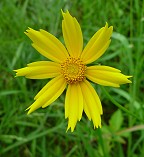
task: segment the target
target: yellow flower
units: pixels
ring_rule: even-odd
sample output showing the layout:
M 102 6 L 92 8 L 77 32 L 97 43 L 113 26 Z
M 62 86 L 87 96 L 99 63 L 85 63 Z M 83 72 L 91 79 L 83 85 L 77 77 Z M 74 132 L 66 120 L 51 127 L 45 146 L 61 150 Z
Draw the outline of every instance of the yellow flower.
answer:
M 44 108 L 51 104 L 53 102 L 62 94 L 67 86 L 67 90 L 65 100 L 65 118 L 68 118 L 68 125 L 67 130 L 71 128 L 72 133 L 74 129 L 78 120 L 80 121 L 82 117 L 83 109 L 86 114 L 89 120 L 93 121 L 94 128 L 101 127 L 101 116 L 103 113 L 102 109 L 101 102 L 96 92 L 88 80 L 101 85 L 108 86 L 119 87 L 120 84 L 131 83 L 128 79 L 130 76 L 123 75 L 120 70 L 107 66 L 96 65 L 92 66 L 88 66 L 88 64 L 93 62 L 103 55 L 106 50 L 111 42 L 110 38 L 112 34 L 113 28 L 111 25 L 109 28 L 107 24 L 95 33 L 86 46 L 83 51 L 83 38 L 81 29 L 79 24 L 77 20 L 67 11 L 66 13 L 62 12 L 63 17 L 62 26 L 63 35 L 66 47 L 66 49 L 63 45 L 58 39 L 51 34 L 41 29 L 37 31 L 30 28 L 24 33 L 33 41 L 32 45 L 38 52 L 47 58 L 52 61 L 39 61 L 28 64 L 27 67 L 22 68 L 15 71 L 17 76 L 24 76 L 30 79 L 41 79 L 54 78 L 46 84 L 38 93 L 34 98 L 35 102 L 27 109 L 29 114 L 37 109 L 41 107 Z

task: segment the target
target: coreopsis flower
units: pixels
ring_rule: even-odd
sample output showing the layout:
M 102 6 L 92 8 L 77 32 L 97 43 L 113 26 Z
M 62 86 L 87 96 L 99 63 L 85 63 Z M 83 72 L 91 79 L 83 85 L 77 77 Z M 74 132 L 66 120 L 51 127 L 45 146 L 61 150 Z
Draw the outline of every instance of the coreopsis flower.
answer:
M 109 45 L 111 41 L 110 38 L 112 34 L 113 28 L 111 25 L 109 28 L 107 24 L 95 33 L 83 50 L 83 38 L 81 28 L 76 18 L 72 17 L 68 11 L 66 13 L 62 12 L 63 17 L 62 24 L 62 30 L 65 43 L 65 47 L 55 36 L 41 29 L 37 31 L 31 28 L 27 29 L 25 33 L 33 42 L 32 45 L 39 53 L 49 59 L 48 61 L 39 61 L 28 64 L 27 67 L 22 68 L 15 71 L 17 76 L 24 76 L 30 79 L 45 79 L 52 78 L 38 93 L 34 98 L 34 102 L 31 106 L 27 108 L 29 114 L 41 107 L 44 108 L 48 106 L 56 100 L 63 92 L 66 88 L 65 107 L 65 118 L 68 118 L 68 125 L 67 130 L 71 128 L 72 133 L 73 132 L 77 122 L 81 120 L 83 111 L 84 111 L 88 118 L 88 119 L 93 121 L 94 128 L 101 127 L 101 115 L 103 114 L 101 102 L 95 90 L 89 81 L 105 86 L 119 87 L 120 84 L 131 83 L 131 81 L 127 79 L 131 76 L 127 76 L 121 73 L 121 71 L 112 67 L 100 65 L 89 66 L 89 64 L 95 61 L 104 54 Z

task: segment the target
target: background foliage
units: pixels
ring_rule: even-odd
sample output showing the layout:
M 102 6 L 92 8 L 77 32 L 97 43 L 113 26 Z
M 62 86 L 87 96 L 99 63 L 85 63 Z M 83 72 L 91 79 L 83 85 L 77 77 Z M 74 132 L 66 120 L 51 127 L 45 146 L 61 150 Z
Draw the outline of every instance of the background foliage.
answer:
M 62 156 L 69 157 L 122 157 L 144 157 L 144 98 L 143 94 L 144 90 L 144 37 L 144 0 L 127 0 L 123 1 L 119 0 L 92 0 L 85 0 L 81 1 L 77 0 L 12 0 L 1 0 L 0 3 L 0 156 L 5 157 L 9 156 L 14 157 L 58 157 Z M 40 109 L 29 115 L 28 116 L 24 110 L 33 102 L 33 98 L 48 80 L 30 80 L 23 78 L 14 78 L 15 73 L 11 70 L 26 66 L 27 63 L 40 60 L 47 60 L 35 51 L 30 45 L 31 41 L 22 33 L 29 27 L 36 29 L 45 29 L 63 41 L 61 27 L 62 16 L 60 9 L 64 10 L 68 9 L 72 15 L 76 17 L 81 25 L 84 36 L 85 45 L 91 37 L 99 28 L 104 26 L 106 22 L 114 26 L 114 32 L 112 38 L 112 42 L 106 53 L 95 63 L 108 65 L 120 69 L 124 74 L 133 75 L 132 84 L 122 85 L 121 88 L 103 87 L 95 85 L 95 88 L 99 94 L 103 105 L 104 114 L 102 117 L 102 129 L 98 129 L 94 130 L 92 123 L 88 121 L 84 114 L 82 120 L 78 123 L 74 134 L 70 132 L 66 133 L 67 122 L 64 118 L 64 97 L 65 93 L 55 102 L 50 106 L 45 109 Z M 120 105 L 124 106 L 133 116 L 117 107 Z

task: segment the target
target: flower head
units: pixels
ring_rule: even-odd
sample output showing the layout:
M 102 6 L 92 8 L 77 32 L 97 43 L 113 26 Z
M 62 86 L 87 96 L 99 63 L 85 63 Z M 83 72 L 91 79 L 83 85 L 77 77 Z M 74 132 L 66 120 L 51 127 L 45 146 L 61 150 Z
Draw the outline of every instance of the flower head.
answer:
M 103 112 L 101 102 L 96 92 L 93 87 L 88 80 L 101 85 L 108 86 L 119 87 L 120 84 L 131 83 L 128 79 L 130 76 L 123 75 L 120 70 L 107 66 L 96 65 L 92 66 L 88 66 L 88 64 L 93 62 L 103 55 L 106 50 L 111 42 L 110 38 L 112 34 L 113 28 L 111 25 L 109 28 L 107 24 L 95 33 L 83 50 L 83 38 L 81 29 L 79 24 L 75 18 L 71 16 L 68 10 L 66 13 L 62 12 L 63 17 L 62 26 L 63 35 L 66 47 L 55 37 L 51 34 L 41 29 L 37 31 L 31 28 L 27 29 L 25 33 L 33 42 L 32 45 L 38 52 L 50 60 L 51 61 L 39 61 L 28 64 L 27 67 L 22 68 L 15 71 L 17 76 L 24 76 L 30 79 L 43 79 L 52 78 L 38 93 L 34 98 L 35 102 L 31 106 L 27 108 L 29 114 L 37 109 L 41 107 L 44 108 L 46 107 L 56 100 L 63 92 L 67 88 L 65 100 L 65 118 L 68 118 L 68 126 L 67 131 L 70 127 L 72 132 L 75 127 L 78 120 L 80 121 L 82 116 L 83 110 L 86 114 L 89 120 L 92 120 L 95 128 L 101 127 L 101 116 Z

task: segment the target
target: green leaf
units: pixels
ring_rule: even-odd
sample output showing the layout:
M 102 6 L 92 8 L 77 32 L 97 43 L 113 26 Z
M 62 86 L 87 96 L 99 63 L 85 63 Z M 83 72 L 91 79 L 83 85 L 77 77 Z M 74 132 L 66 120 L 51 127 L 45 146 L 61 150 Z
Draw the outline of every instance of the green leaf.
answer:
M 117 110 L 116 113 L 115 111 L 111 117 L 110 122 L 109 120 L 110 128 L 113 130 L 111 131 L 116 131 L 120 130 L 121 127 L 123 122 L 123 116 L 121 110 Z

